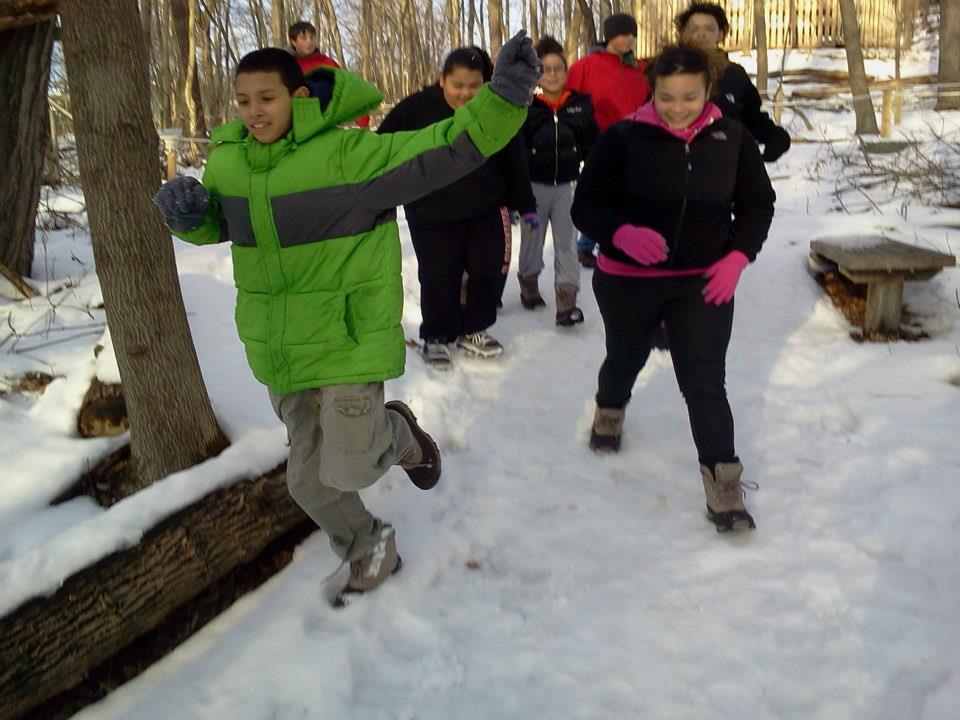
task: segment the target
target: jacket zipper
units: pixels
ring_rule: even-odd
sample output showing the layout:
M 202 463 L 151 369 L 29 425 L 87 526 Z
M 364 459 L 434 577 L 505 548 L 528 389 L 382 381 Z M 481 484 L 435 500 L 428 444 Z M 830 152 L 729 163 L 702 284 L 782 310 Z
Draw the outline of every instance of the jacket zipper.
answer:
M 555 168 L 554 185 L 558 185 L 559 163 L 559 140 L 558 135 L 559 119 L 557 111 L 554 111 L 555 141 Z
M 673 248 L 673 253 L 669 265 L 674 266 L 680 246 L 682 226 L 684 222 L 688 199 L 688 187 L 690 174 L 692 170 L 692 161 L 690 153 L 690 144 L 685 142 L 685 170 L 683 184 L 683 198 L 679 217 L 675 234 L 675 240 Z

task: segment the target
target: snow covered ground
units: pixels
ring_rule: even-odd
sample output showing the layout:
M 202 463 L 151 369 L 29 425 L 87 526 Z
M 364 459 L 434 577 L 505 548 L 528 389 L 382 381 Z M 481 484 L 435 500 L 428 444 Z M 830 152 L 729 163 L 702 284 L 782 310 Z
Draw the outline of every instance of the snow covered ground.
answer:
M 338 565 L 321 532 L 300 546 L 291 565 L 145 673 L 77 716 L 86 720 L 204 719 L 653 718 L 954 719 L 960 706 L 960 456 L 956 422 L 960 412 L 960 270 L 950 268 L 928 283 L 907 286 L 905 300 L 932 338 L 919 343 L 857 344 L 848 325 L 803 268 L 812 237 L 877 232 L 956 254 L 960 212 L 912 206 L 905 221 L 896 202 L 855 215 L 835 212 L 830 192 L 841 166 L 826 145 L 799 144 L 770 170 L 779 198 L 770 240 L 741 282 L 727 374 L 740 458 L 760 489 L 747 497 L 759 529 L 747 535 L 720 536 L 704 518 L 702 487 L 685 411 L 666 353 L 655 353 L 635 387 L 619 456 L 598 458 L 585 447 L 604 338 L 587 271 L 582 275 L 585 324 L 571 331 L 554 327 L 552 311 L 523 311 L 512 277 L 494 334 L 508 347 L 504 359 L 491 362 L 459 357 L 451 374 L 429 373 L 411 348 L 405 377 L 387 384 L 387 396 L 406 399 L 444 452 L 444 476 L 434 492 L 417 491 L 397 468 L 364 494 L 374 511 L 394 523 L 405 569 L 374 594 L 336 612 L 321 600 L 320 580 Z M 149 525 L 212 489 L 270 468 L 283 458 L 285 436 L 261 388 L 249 375 L 232 321 L 233 295 L 228 248 L 176 246 L 185 302 L 213 406 L 234 444 L 221 457 L 167 479 L 105 511 L 82 498 L 51 509 L 46 502 L 95 460 L 123 441 L 76 438 L 76 413 L 90 377 L 115 378 L 111 350 L 92 357 L 104 319 L 88 238 L 82 231 L 51 231 L 35 263 L 35 282 L 73 277 L 76 286 L 54 295 L 54 304 L 0 302 L 0 311 L 19 332 L 51 332 L 0 344 L 0 378 L 40 369 L 60 376 L 40 395 L 9 393 L 0 400 L 0 437 L 4 438 L 0 520 L 0 615 L 36 593 L 48 593 L 89 560 L 133 543 Z M 416 338 L 419 315 L 415 260 L 404 227 L 407 336 Z M 816 125 L 838 136 L 850 133 L 853 115 L 811 111 Z M 940 116 L 914 107 L 905 125 L 920 132 Z M 86 331 L 92 334 L 33 350 L 29 347 Z M 549 266 L 541 286 L 553 285 Z

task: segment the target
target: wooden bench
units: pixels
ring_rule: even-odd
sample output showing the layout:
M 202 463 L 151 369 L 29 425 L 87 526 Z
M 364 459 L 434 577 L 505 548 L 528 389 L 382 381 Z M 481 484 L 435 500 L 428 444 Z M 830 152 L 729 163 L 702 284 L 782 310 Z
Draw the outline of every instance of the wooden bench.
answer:
M 899 330 L 902 308 L 903 282 L 929 280 L 943 269 L 957 264 L 954 256 L 907 244 L 878 236 L 854 237 L 811 240 L 811 256 L 816 263 L 826 261 L 835 265 L 839 272 L 855 283 L 868 285 L 864 330 L 868 332 L 895 332 Z

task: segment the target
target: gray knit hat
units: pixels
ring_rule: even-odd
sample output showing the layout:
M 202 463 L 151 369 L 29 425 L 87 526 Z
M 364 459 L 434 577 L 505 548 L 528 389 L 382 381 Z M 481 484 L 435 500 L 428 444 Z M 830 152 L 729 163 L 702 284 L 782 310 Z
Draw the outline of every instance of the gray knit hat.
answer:
M 638 33 L 638 27 L 637 22 L 631 14 L 623 13 L 616 13 L 607 17 L 603 24 L 603 30 L 604 44 L 608 43 L 611 39 L 620 35 L 632 35 L 636 37 Z

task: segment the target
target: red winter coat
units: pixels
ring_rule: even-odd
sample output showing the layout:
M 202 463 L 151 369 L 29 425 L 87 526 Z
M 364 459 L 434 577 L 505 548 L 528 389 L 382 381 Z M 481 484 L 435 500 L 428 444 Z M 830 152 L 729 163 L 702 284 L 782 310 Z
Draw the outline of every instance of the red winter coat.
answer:
M 288 51 L 294 56 L 300 66 L 302 71 L 305 75 L 316 68 L 323 66 L 339 68 L 339 64 L 333 59 L 323 54 L 317 49 L 310 55 L 306 57 L 302 57 L 294 52 L 291 52 L 292 48 L 288 46 Z M 365 128 L 369 127 L 370 119 L 367 115 L 357 118 L 355 122 L 358 127 Z
M 580 59 L 570 67 L 566 87 L 572 90 L 590 95 L 595 113 L 595 118 L 601 132 L 605 131 L 608 127 L 633 112 L 645 102 L 650 93 L 644 74 L 644 64 L 641 60 L 636 67 L 624 63 L 621 57 L 605 50 L 600 50 Z

